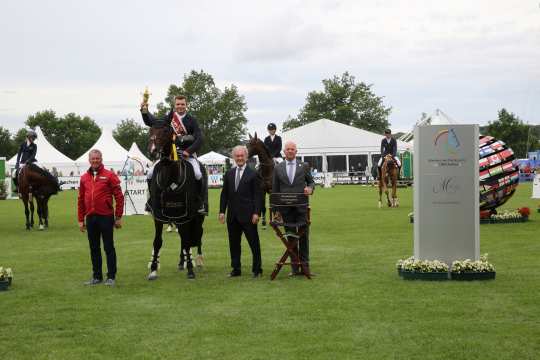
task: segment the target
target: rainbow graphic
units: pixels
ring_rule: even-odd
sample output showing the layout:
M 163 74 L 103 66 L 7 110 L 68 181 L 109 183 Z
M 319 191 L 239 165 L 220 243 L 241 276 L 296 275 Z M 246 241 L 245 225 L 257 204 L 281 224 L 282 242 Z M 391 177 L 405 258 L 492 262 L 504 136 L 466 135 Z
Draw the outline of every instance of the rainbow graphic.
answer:
M 440 131 L 435 135 L 434 142 L 434 146 L 442 153 L 453 156 L 457 155 L 460 144 L 459 140 L 454 130 L 455 129 L 446 129 Z

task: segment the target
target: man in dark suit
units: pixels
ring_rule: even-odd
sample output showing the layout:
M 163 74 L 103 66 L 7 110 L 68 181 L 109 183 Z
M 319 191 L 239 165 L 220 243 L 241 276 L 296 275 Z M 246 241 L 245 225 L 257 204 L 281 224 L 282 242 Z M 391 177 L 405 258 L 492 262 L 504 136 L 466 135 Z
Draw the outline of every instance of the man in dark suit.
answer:
M 264 140 L 264 144 L 265 146 L 276 163 L 280 161 L 276 161 L 276 159 L 282 159 L 281 151 L 282 149 L 282 140 L 280 136 L 276 135 L 276 131 L 277 127 L 274 123 L 270 123 L 267 127 L 269 134 Z
M 259 218 L 260 208 L 259 203 L 262 196 L 258 177 L 256 172 L 246 165 L 248 152 L 246 146 L 238 146 L 233 149 L 232 156 L 237 166 L 226 172 L 223 183 L 220 200 L 220 206 L 219 221 L 223 224 L 225 221 L 225 212 L 227 212 L 227 224 L 232 270 L 229 276 L 234 277 L 241 275 L 241 236 L 243 232 L 250 247 L 253 256 L 252 269 L 252 273 L 254 278 L 262 276 L 262 266 L 260 244 L 257 226 Z
M 314 188 L 314 181 L 307 163 L 300 162 L 296 158 L 297 151 L 296 144 L 291 141 L 286 141 L 284 149 L 286 159 L 274 168 L 272 193 L 302 193 L 306 195 L 312 195 Z M 309 267 L 309 228 L 307 225 L 307 206 L 301 207 L 283 207 L 280 211 L 285 223 L 295 223 L 300 225 L 297 227 L 285 227 L 285 230 L 290 233 L 302 232 L 303 234 L 299 240 L 299 251 L 300 259 Z M 291 275 L 301 275 L 302 271 L 309 272 L 309 269 L 303 269 L 300 271 L 296 265 L 292 265 L 292 271 Z

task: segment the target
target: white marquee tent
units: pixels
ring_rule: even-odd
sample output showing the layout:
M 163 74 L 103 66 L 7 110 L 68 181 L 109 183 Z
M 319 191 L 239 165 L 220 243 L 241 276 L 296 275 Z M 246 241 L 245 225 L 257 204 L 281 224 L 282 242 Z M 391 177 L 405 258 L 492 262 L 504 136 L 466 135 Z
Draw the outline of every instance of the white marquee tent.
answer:
M 54 167 L 58 172 L 65 176 L 69 175 L 70 171 L 76 173 L 77 168 L 75 162 L 63 154 L 52 145 L 48 141 L 44 135 L 40 127 L 36 125 L 35 131 L 37 134 L 37 138 L 35 142 L 37 146 L 37 153 L 36 155 L 37 163 L 52 172 Z M 8 161 L 8 166 L 14 168 L 16 164 L 17 154 Z
M 225 164 L 227 159 L 228 159 L 233 163 L 231 159 L 223 155 L 213 151 L 210 152 L 198 157 L 198 160 L 205 165 L 223 165 Z
M 108 169 L 113 169 L 116 171 L 121 171 L 128 158 L 128 152 L 114 139 L 111 129 L 103 128 L 100 136 L 96 143 L 75 161 L 77 165 L 81 168 L 81 174 L 89 165 L 88 159 L 89 153 L 92 149 L 97 149 L 101 151 L 103 156 L 103 164 Z
M 298 156 L 315 168 L 319 171 L 327 172 L 368 171 L 380 156 L 380 146 L 383 135 L 374 133 L 327 119 L 322 119 L 282 133 L 283 144 L 290 140 L 297 144 Z M 398 153 L 409 149 L 411 145 L 398 140 Z
M 137 144 L 133 142 L 128 152 L 129 157 L 136 160 L 141 162 L 143 166 L 152 165 L 152 161 L 145 156 L 139 148 Z

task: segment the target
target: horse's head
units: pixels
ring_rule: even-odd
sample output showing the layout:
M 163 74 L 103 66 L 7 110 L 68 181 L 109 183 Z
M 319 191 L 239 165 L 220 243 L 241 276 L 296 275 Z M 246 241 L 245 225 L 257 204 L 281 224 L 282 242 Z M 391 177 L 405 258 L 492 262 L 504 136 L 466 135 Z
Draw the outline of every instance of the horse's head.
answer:
M 173 143 L 173 132 L 171 126 L 165 122 L 157 122 L 151 127 L 150 131 L 149 148 L 149 153 L 152 158 L 167 158 L 170 156 L 172 143 Z
M 249 140 L 246 145 L 246 146 L 248 150 L 248 157 L 251 157 L 256 155 L 260 155 L 265 152 L 267 151 L 262 140 L 258 137 L 256 132 L 255 132 L 253 137 L 250 133 L 249 135 Z

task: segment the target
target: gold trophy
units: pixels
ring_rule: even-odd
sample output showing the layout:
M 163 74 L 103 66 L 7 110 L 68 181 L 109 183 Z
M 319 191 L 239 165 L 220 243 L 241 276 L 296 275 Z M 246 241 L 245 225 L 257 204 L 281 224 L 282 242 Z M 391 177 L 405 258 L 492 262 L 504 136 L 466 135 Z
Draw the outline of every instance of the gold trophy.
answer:
M 141 106 L 143 110 L 148 111 L 148 104 L 149 98 L 151 94 L 149 91 L 147 86 L 146 86 L 144 91 L 142 94 L 143 98 L 142 102 L 142 106 Z

